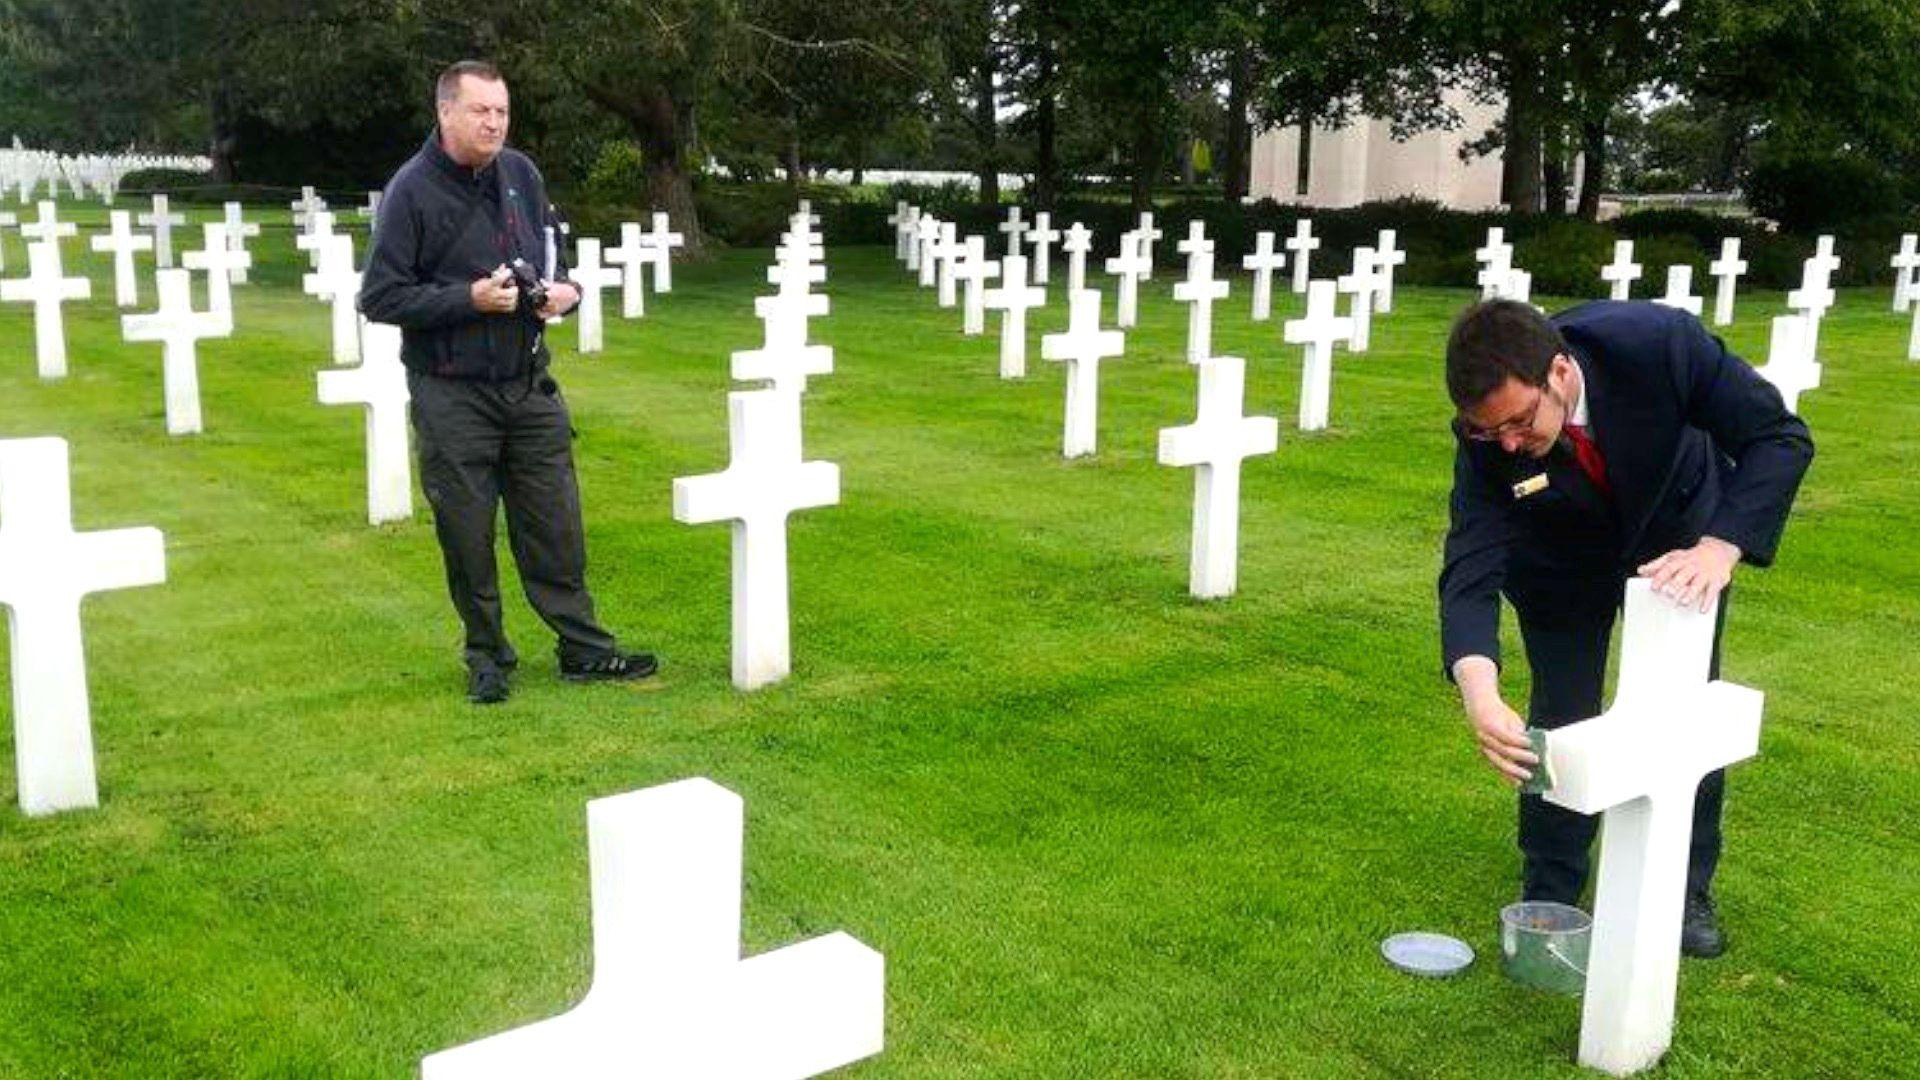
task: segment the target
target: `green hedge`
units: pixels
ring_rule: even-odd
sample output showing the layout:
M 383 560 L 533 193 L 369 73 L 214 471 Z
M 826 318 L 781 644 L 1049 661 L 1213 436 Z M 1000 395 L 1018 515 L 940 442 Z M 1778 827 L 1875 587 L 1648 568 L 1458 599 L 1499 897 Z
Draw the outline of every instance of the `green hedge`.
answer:
M 1694 266 L 1696 293 L 1710 289 L 1707 269 L 1725 237 L 1739 236 L 1748 268 L 1743 287 L 1781 290 L 1798 287 L 1804 260 L 1816 246 L 1812 236 L 1775 232 L 1755 221 L 1680 209 L 1645 210 L 1605 223 L 1550 217 L 1512 218 L 1503 213 L 1451 211 L 1429 201 L 1402 199 L 1343 209 L 1308 209 L 1266 201 L 1238 206 L 1219 199 L 1182 199 L 1157 203 L 1154 216 L 1167 250 L 1199 218 L 1222 253 L 1251 252 L 1258 231 L 1275 231 L 1284 241 L 1302 215 L 1309 216 L 1322 245 L 1313 255 L 1317 277 L 1347 270 L 1353 247 L 1375 243 L 1380 229 L 1393 228 L 1408 257 L 1396 280 L 1419 285 L 1474 286 L 1475 256 L 1490 226 L 1502 225 L 1515 249 L 1515 264 L 1531 273 L 1537 294 L 1602 296 L 1608 291 L 1598 275 L 1617 239 L 1635 239 L 1635 260 L 1646 268 L 1634 292 L 1643 297 L 1664 291 L 1667 266 L 1684 263 Z M 804 186 L 798 193 L 810 199 L 831 244 L 892 244 L 894 230 L 885 222 L 899 198 L 958 224 L 962 232 L 993 236 L 1007 209 L 981 206 L 973 192 L 956 183 L 938 187 L 898 184 L 885 187 Z M 797 197 L 787 185 L 702 183 L 695 190 L 702 226 L 710 241 L 728 246 L 772 248 Z M 1889 260 L 1903 232 L 1920 230 L 1920 221 L 1906 214 L 1856 219 L 1833 230 L 1841 263 L 1835 285 L 1882 285 L 1893 280 Z M 1121 233 L 1135 226 L 1137 215 L 1120 199 L 1078 195 L 1058 200 L 1051 219 L 1060 229 L 1077 220 L 1096 233 L 1096 257 L 1112 255 Z M 573 208 L 574 220 L 585 232 L 612 235 L 620 220 L 635 218 L 635 209 L 589 204 Z M 1219 264 L 1237 266 L 1237 254 Z

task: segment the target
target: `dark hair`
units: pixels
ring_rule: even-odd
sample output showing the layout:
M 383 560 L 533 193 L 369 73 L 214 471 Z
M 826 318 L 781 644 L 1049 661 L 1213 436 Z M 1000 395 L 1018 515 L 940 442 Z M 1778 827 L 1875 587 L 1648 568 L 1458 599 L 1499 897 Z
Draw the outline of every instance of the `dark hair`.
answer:
M 451 64 L 441 72 L 436 82 L 436 101 L 452 101 L 458 97 L 460 80 L 464 76 L 471 76 L 483 81 L 494 82 L 502 81 L 503 77 L 498 67 L 489 61 L 475 60 L 463 60 Z
M 1565 340 L 1544 314 L 1527 302 L 1499 299 L 1473 304 L 1458 316 L 1449 335 L 1445 358 L 1447 389 L 1455 406 L 1463 410 L 1477 405 L 1512 378 L 1531 386 L 1545 386 L 1553 357 L 1567 351 Z

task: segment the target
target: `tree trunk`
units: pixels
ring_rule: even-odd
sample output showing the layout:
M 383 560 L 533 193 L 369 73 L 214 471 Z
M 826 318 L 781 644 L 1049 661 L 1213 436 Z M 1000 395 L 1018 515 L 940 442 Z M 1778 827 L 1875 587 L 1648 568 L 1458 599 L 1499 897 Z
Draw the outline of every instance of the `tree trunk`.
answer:
M 1551 216 L 1564 216 L 1569 201 L 1571 164 L 1568 160 L 1568 147 L 1565 124 L 1556 119 L 1546 124 L 1543 135 L 1543 193 L 1546 213 Z
M 803 175 L 797 133 L 790 131 L 784 141 L 782 152 L 783 166 L 787 175 L 786 180 L 790 190 L 797 191 L 802 183 Z
M 1537 213 L 1541 205 L 1541 131 L 1539 109 L 1539 59 L 1525 47 L 1514 47 L 1506 58 L 1507 107 L 1503 169 L 1503 194 L 1512 214 L 1525 216 Z
M 1225 139 L 1221 161 L 1221 171 L 1225 198 L 1231 204 L 1239 204 L 1249 192 L 1252 131 L 1247 107 L 1252 77 L 1252 47 L 1244 42 L 1234 49 L 1229 76 Z
M 1034 83 L 1037 95 L 1035 122 L 1036 145 L 1034 179 L 1034 201 L 1037 209 L 1052 210 L 1058 193 L 1057 126 L 1057 110 L 1058 92 L 1055 84 L 1057 64 L 1051 37 L 1041 43 L 1036 55 L 1036 71 Z
M 210 137 L 208 149 L 214 182 L 218 184 L 232 184 L 235 180 L 234 155 L 238 142 L 230 96 L 225 84 L 217 84 L 208 96 Z
M 1162 160 L 1162 145 L 1161 118 L 1157 109 L 1153 109 L 1135 123 L 1132 145 L 1131 201 L 1134 212 L 1151 211 L 1153 189 L 1158 178 Z
M 1296 166 L 1294 198 L 1303 201 L 1310 195 L 1313 145 L 1313 133 L 1315 125 L 1315 117 L 1309 112 L 1303 112 L 1299 119 L 1299 151 Z
M 647 199 L 652 209 L 667 212 L 672 229 L 684 235 L 688 255 L 702 254 L 705 248 L 690 178 L 684 164 L 685 148 L 684 133 L 691 129 L 691 106 L 680 106 L 664 91 L 638 103 L 627 115 L 642 152 Z
M 1603 117 L 1584 120 L 1581 125 L 1581 141 L 1584 160 L 1583 175 L 1577 210 L 1578 216 L 1589 221 L 1597 221 L 1600 198 L 1606 181 L 1607 159 L 1606 121 Z
M 973 122 L 976 145 L 980 203 L 989 206 L 997 205 L 1000 201 L 994 78 L 996 65 L 990 39 L 973 71 L 974 117 Z

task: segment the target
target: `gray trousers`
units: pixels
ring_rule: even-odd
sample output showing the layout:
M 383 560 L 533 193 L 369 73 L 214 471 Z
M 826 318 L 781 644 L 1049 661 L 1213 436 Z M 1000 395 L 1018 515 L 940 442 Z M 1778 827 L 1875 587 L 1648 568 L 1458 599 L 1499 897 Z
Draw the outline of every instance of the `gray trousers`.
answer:
M 422 485 L 433 512 L 451 598 L 465 628 L 465 656 L 469 667 L 510 667 L 518 659 L 504 632 L 495 547 L 497 508 L 504 501 L 510 546 L 529 603 L 557 636 L 561 660 L 592 660 L 613 650 L 616 639 L 598 624 L 585 582 L 586 553 L 569 412 L 557 385 L 544 374 L 499 385 L 410 373 L 411 415 L 417 438 Z

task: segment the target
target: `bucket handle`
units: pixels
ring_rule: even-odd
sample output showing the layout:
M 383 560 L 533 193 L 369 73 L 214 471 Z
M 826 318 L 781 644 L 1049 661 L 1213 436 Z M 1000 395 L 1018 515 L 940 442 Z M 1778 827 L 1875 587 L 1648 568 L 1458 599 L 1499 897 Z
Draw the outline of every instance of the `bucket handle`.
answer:
M 1586 969 L 1573 961 L 1570 957 L 1561 952 L 1556 946 L 1557 942 L 1549 939 L 1543 946 L 1545 952 L 1561 963 L 1565 967 L 1583 978 L 1587 975 Z

